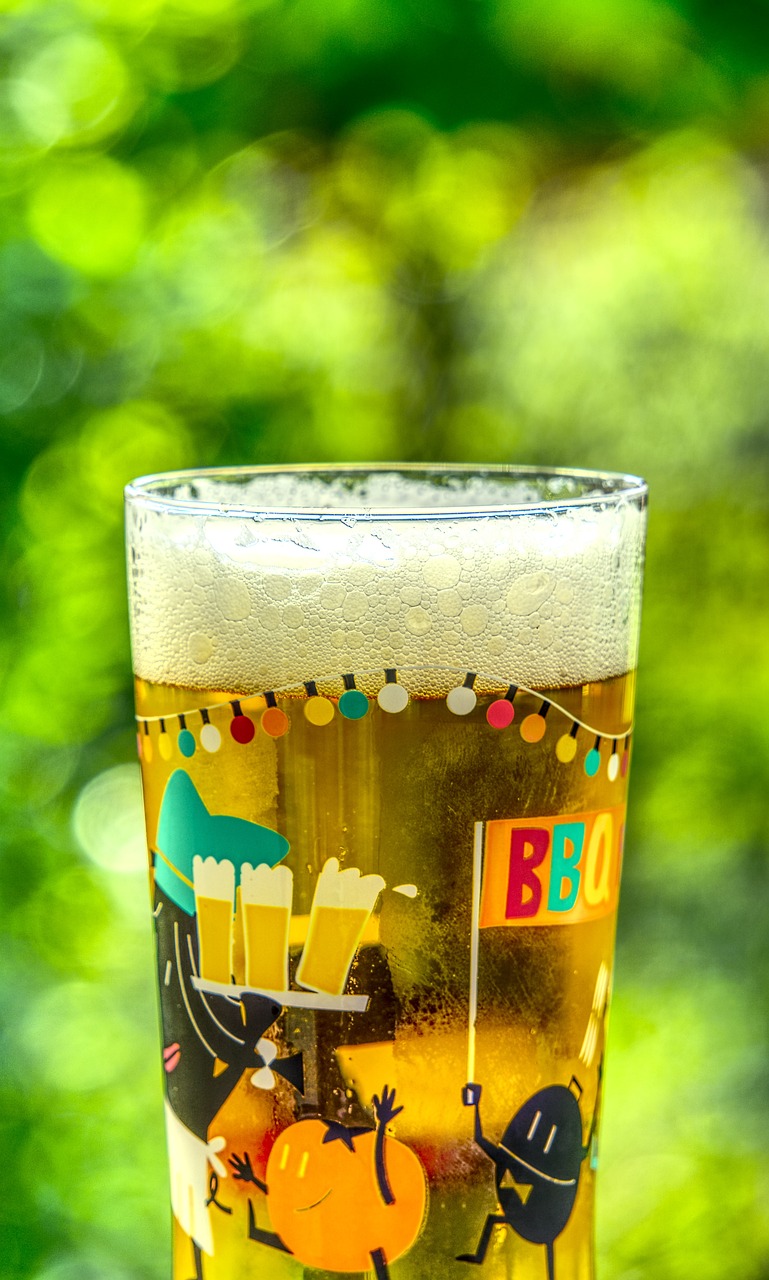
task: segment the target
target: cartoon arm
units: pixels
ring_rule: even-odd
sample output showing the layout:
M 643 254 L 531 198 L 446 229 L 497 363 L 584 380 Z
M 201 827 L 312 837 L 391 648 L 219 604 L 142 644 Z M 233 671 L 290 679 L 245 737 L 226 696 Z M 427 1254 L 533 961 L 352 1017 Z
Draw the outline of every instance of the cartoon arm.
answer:
M 234 1171 L 234 1180 L 246 1183 L 251 1183 L 264 1193 L 267 1194 L 268 1190 L 267 1184 L 262 1181 L 255 1175 L 251 1161 L 250 1155 L 246 1151 L 242 1158 L 234 1155 L 229 1158 L 229 1162 Z
M 602 1092 L 603 1059 L 601 1059 L 598 1066 L 596 1093 L 594 1108 L 589 1132 L 585 1143 L 582 1150 L 582 1159 L 584 1160 L 590 1152 L 592 1144 L 594 1140 L 600 1116 L 600 1108 Z
M 464 1106 L 475 1106 L 474 1141 L 495 1163 L 505 1162 L 498 1147 L 483 1135 L 479 1106 L 482 1089 L 479 1084 L 469 1083 L 462 1089 L 462 1098 Z
M 403 1110 L 403 1106 L 395 1107 L 395 1088 L 391 1092 L 385 1084 L 382 1094 L 381 1101 L 377 1094 L 373 1098 L 373 1107 L 378 1124 L 375 1148 L 375 1162 L 376 1174 L 380 1193 L 385 1204 L 389 1206 L 396 1202 L 388 1180 L 385 1162 L 385 1134 L 386 1126 Z

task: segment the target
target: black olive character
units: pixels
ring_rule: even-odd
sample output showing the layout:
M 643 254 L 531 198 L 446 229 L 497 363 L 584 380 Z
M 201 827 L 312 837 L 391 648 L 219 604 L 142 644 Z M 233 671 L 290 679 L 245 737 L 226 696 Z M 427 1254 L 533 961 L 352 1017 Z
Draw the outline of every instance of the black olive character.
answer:
M 461 1255 L 457 1260 L 478 1264 L 483 1263 L 495 1226 L 509 1226 L 520 1236 L 531 1243 L 544 1245 L 547 1252 L 548 1280 L 555 1280 L 554 1243 L 567 1224 L 575 1202 L 582 1164 L 589 1152 L 595 1121 L 587 1141 L 583 1144 L 582 1119 L 574 1087 L 581 1097 L 580 1083 L 573 1077 L 570 1086 L 554 1085 L 540 1090 L 523 1104 L 508 1125 L 498 1146 L 483 1135 L 480 1114 L 481 1085 L 468 1083 L 463 1090 L 463 1105 L 475 1107 L 475 1142 L 495 1164 L 495 1183 L 501 1213 L 488 1215 L 475 1253 Z M 531 1188 L 524 1196 L 518 1189 Z

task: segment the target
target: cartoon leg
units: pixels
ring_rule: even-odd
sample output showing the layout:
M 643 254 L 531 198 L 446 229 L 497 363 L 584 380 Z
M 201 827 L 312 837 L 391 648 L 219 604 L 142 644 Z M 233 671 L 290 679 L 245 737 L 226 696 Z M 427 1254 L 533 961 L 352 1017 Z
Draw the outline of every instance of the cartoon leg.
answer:
M 504 1215 L 495 1215 L 490 1214 L 487 1218 L 475 1254 L 459 1255 L 457 1260 L 481 1265 L 484 1260 L 490 1241 L 495 1226 L 507 1224 Z
M 374 1267 L 376 1280 L 389 1280 L 390 1274 L 387 1265 L 384 1252 L 380 1247 L 375 1250 L 371 1251 L 371 1256 Z
M 284 1243 L 276 1233 L 257 1228 L 253 1207 L 249 1199 L 249 1228 L 248 1235 L 250 1239 L 278 1250 L 290 1253 L 292 1252 Z
M 194 1240 L 192 1241 L 194 1254 L 195 1274 L 192 1280 L 204 1280 L 202 1260 L 202 1252 L 199 1245 Z
M 552 1241 L 546 1245 L 547 1253 L 548 1275 L 548 1280 L 555 1280 L 554 1251 L 554 1245 Z

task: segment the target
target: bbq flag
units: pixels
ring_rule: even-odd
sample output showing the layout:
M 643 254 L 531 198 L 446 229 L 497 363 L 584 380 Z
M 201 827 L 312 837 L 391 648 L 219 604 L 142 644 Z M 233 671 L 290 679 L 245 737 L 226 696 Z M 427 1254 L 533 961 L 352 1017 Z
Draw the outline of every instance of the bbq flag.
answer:
M 486 823 L 484 865 L 479 924 L 481 928 L 507 925 L 546 926 L 582 923 L 610 914 L 617 907 L 625 825 L 625 805 L 608 809 L 565 816 L 490 821 Z

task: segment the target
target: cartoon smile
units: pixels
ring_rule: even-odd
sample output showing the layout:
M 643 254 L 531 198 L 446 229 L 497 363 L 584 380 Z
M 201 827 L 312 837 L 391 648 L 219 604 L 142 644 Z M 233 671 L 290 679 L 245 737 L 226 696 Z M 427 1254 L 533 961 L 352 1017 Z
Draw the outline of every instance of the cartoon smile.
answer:
M 529 1172 L 550 1183 L 559 1186 L 570 1187 L 576 1185 L 577 1178 L 564 1179 L 560 1179 L 545 1173 L 527 1162 L 500 1143 L 500 1147 L 518 1164 Z
M 326 1200 L 331 1193 L 332 1188 L 329 1188 L 324 1195 L 314 1202 L 312 1204 L 295 1209 L 294 1212 L 301 1213 L 309 1211 L 315 1208 Z

